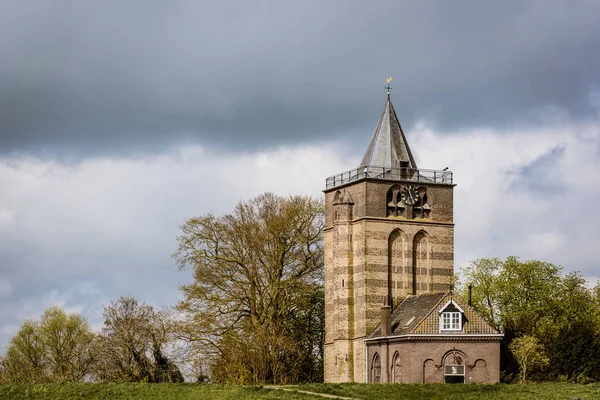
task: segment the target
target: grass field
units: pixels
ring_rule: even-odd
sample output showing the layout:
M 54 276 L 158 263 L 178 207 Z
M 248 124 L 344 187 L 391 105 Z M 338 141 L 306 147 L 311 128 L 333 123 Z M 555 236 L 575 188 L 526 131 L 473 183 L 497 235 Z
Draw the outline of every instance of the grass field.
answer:
M 199 399 L 232 400 L 259 399 L 292 399 L 307 400 L 324 399 L 316 395 L 258 387 L 251 387 L 198 384 L 90 384 L 15 385 L 0 385 L 0 399 L 46 399 L 50 400 L 99 399 L 133 400 L 152 399 L 177 400 Z M 543 383 L 545 384 L 507 385 L 389 385 L 341 384 L 316 384 L 285 387 L 291 389 L 330 394 L 338 396 L 369 400 L 406 399 L 509 399 L 513 400 L 518 399 L 600 399 L 600 384 L 580 385 Z
M 255 387 L 232 386 L 201 384 L 137 384 L 81 383 L 75 384 L 26 385 L 0 385 L 0 399 L 18 400 L 23 399 L 72 400 L 78 399 L 93 400 L 123 399 L 132 400 L 152 399 L 171 400 L 211 399 L 220 400 L 248 400 L 260 399 L 311 400 L 323 398 L 298 393 Z
M 405 384 L 401 385 L 395 384 L 368 385 L 364 384 L 320 384 L 302 385 L 301 390 L 333 394 L 339 396 L 368 400 L 375 399 L 385 400 L 390 399 L 422 399 L 435 400 L 440 399 L 457 400 L 486 399 L 494 400 L 547 399 L 564 399 L 571 400 L 577 398 L 582 399 L 600 399 L 600 384 L 583 385 L 560 383 L 544 383 L 540 384 L 530 384 L 462 385 L 455 385 L 433 384 L 421 385 Z

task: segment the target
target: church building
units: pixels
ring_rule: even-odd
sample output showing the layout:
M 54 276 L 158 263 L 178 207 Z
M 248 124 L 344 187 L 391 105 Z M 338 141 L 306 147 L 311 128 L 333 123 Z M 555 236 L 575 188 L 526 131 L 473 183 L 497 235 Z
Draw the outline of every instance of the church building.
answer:
M 452 291 L 452 279 L 454 272 L 453 173 L 447 170 L 419 169 L 397 116 L 388 93 L 388 97 L 370 142 L 358 168 L 327 178 L 325 193 L 326 210 L 325 233 L 325 335 L 324 382 L 346 382 L 421 383 L 436 382 L 493 383 L 499 381 L 499 357 L 501 334 L 484 321 L 471 307 L 469 303 Z

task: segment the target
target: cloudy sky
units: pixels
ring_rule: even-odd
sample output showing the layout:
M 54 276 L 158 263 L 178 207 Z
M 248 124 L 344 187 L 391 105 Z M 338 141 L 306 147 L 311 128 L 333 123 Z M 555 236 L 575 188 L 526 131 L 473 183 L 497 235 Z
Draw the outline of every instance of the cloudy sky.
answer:
M 546 260 L 580 272 L 594 284 L 598 276 L 599 216 L 595 202 L 600 196 L 600 18 L 600 1 L 351 1 L 347 0 L 307 1 L 7 1 L 3 2 L 0 17 L 0 336 L 0 351 L 26 318 L 38 318 L 46 307 L 57 305 L 86 316 L 94 328 L 100 328 L 102 306 L 124 294 L 157 306 L 173 304 L 178 297 L 178 284 L 190 281 L 189 273 L 178 272 L 172 259 L 180 223 L 193 215 L 228 212 L 235 203 L 268 190 L 281 194 L 304 193 L 320 197 L 327 176 L 357 167 L 385 101 L 385 77 L 393 76 L 392 99 L 420 167 L 438 169 L 449 166 L 455 173 L 456 270 L 473 258 L 511 255 Z

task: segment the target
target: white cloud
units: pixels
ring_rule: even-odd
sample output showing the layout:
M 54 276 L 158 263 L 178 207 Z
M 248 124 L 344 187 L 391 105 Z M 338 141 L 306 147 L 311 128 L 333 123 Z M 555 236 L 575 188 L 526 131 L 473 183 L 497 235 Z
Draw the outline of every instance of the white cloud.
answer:
M 600 160 L 598 151 L 600 147 L 600 124 L 590 122 L 580 125 L 564 125 L 547 128 L 507 132 L 475 131 L 453 136 L 443 136 L 422 126 L 418 131 L 412 133 L 412 145 L 419 157 L 419 165 L 441 168 L 447 165 L 455 174 L 455 237 L 455 264 L 457 270 L 471 259 L 480 257 L 517 255 L 524 259 L 541 259 L 561 265 L 567 270 L 581 270 L 588 279 L 595 279 L 598 258 L 592 250 L 598 237 L 600 218 L 593 210 L 593 202 L 600 194 Z
M 560 232 L 553 228 L 552 230 L 533 233 L 526 238 L 525 247 L 529 249 L 529 251 L 532 255 L 532 258 L 543 259 L 553 258 L 554 259 L 559 258 L 561 253 L 567 249 L 565 248 L 569 243 L 569 236 L 564 233 Z
M 82 311 L 96 328 L 100 326 L 102 309 L 110 300 L 123 296 L 132 296 L 157 306 L 173 304 L 178 294 L 178 284 L 188 281 L 189 272 L 178 272 L 170 256 L 175 251 L 178 226 L 187 218 L 208 212 L 221 213 L 228 211 L 240 200 L 248 199 L 265 191 L 272 191 L 282 194 L 307 193 L 319 197 L 326 176 L 348 168 L 356 161 L 337 157 L 342 146 L 330 144 L 325 146 L 308 146 L 256 153 L 216 153 L 200 147 L 184 147 L 159 155 L 134 159 L 92 158 L 74 166 L 29 158 L 0 161 L 0 187 L 11 188 L 9 195 L 0 198 L 1 215 L 11 215 L 0 222 L 0 255 L 5 261 L 0 266 L 0 271 L 18 295 L 0 305 L 0 327 L 13 326 L 28 318 L 38 318 L 48 306 L 57 305 L 73 311 Z M 10 337 L 0 335 L 0 348 Z M 6 291 L 0 286 L 0 296 Z
M 28 158 L 16 158 L 0 161 L 0 187 L 11 188 L 0 199 L 0 272 L 2 276 L 0 283 L 0 350 L 24 318 L 38 318 L 46 307 L 58 305 L 74 312 L 82 312 L 96 329 L 100 327 L 102 308 L 112 299 L 129 295 L 157 306 L 172 304 L 178 298 L 178 285 L 190 279 L 190 273 L 178 272 L 170 256 L 175 251 L 179 224 L 191 216 L 211 212 L 218 214 L 231 210 L 235 203 L 267 191 L 283 194 L 302 193 L 320 197 L 326 177 L 356 167 L 361 156 L 338 142 L 323 145 L 284 147 L 272 151 L 237 153 L 228 153 L 200 147 L 177 148 L 160 155 L 127 159 L 96 158 L 74 165 Z M 592 250 L 597 244 L 599 216 L 594 212 L 593 202 L 600 194 L 600 164 L 598 153 L 600 148 L 599 125 L 594 123 L 510 132 L 474 130 L 451 136 L 433 131 L 424 122 L 407 136 L 422 168 L 441 169 L 447 166 L 455 172 L 455 264 L 457 270 L 472 258 L 517 255 L 524 259 L 535 258 L 563 265 L 566 270 L 582 270 L 587 278 L 595 278 L 598 256 Z M 558 191 L 547 191 L 547 185 L 555 183 Z M 545 186 L 533 185 L 544 177 Z

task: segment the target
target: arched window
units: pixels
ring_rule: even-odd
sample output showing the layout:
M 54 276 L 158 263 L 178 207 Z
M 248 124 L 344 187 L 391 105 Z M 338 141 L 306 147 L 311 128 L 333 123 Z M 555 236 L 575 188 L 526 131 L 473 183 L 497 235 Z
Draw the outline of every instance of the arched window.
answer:
M 371 371 L 371 377 L 372 377 L 371 381 L 374 383 L 381 383 L 381 360 L 378 354 L 379 353 L 375 353 L 373 360 Z
M 401 199 L 400 191 L 401 191 L 400 186 L 395 185 L 390 188 L 387 193 L 386 198 L 386 216 L 403 216 L 405 207 Z
M 419 199 L 414 208 L 415 213 L 415 217 L 420 218 L 430 218 L 431 214 L 431 208 L 429 204 L 428 191 L 426 187 L 419 187 L 418 189 L 419 195 Z
M 395 306 L 394 299 L 400 297 L 400 292 L 396 289 L 402 289 L 404 285 L 402 281 L 403 273 L 403 269 L 405 264 L 404 259 L 404 255 L 405 241 L 403 233 L 398 229 L 395 229 L 390 235 L 388 239 L 388 259 L 387 282 L 388 293 L 387 294 L 387 303 L 393 310 Z
M 413 242 L 412 288 L 412 294 L 415 295 L 421 292 L 426 292 L 428 289 L 427 285 L 429 249 L 429 243 L 428 236 L 424 231 L 420 231 L 415 236 Z
M 393 381 L 393 383 L 401 383 L 402 381 L 402 366 L 400 360 L 399 354 L 400 353 L 396 352 L 393 357 L 391 374 Z

